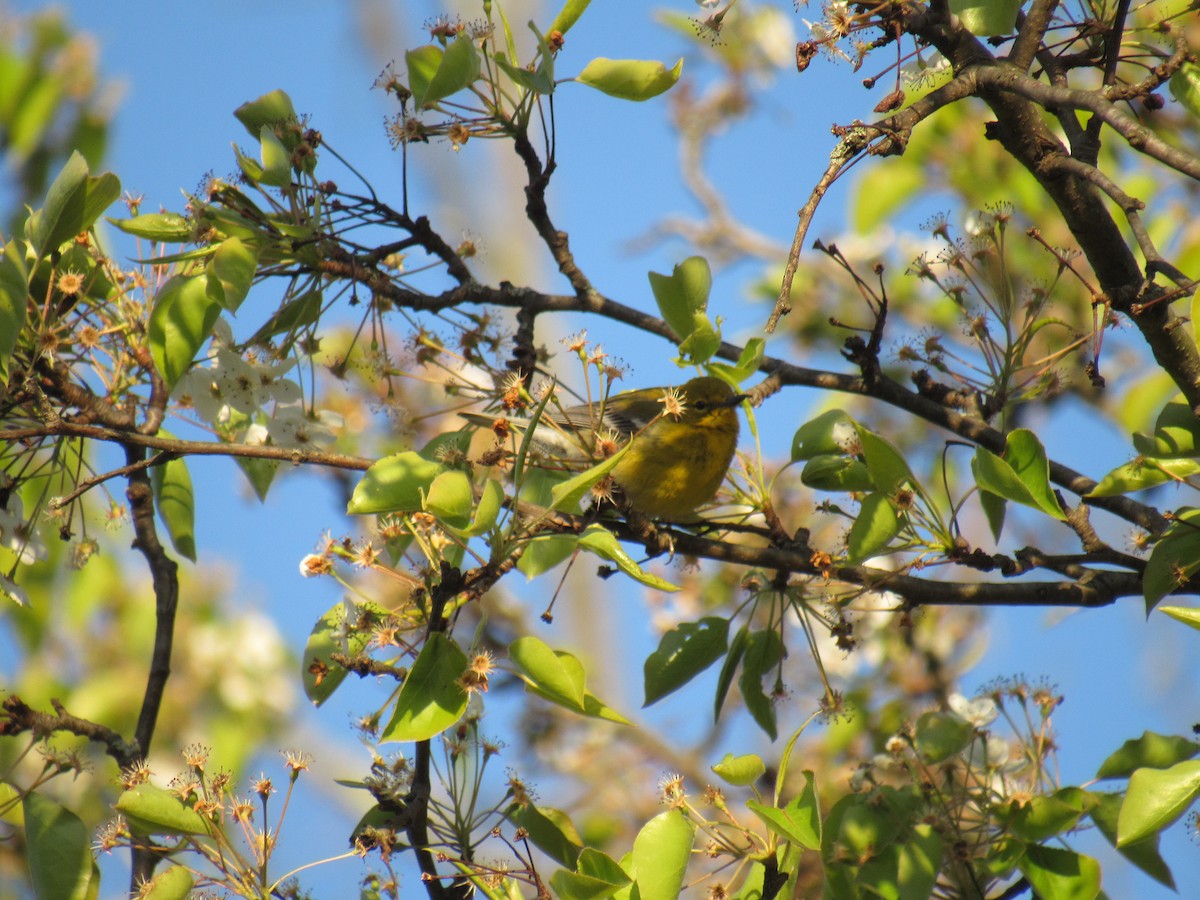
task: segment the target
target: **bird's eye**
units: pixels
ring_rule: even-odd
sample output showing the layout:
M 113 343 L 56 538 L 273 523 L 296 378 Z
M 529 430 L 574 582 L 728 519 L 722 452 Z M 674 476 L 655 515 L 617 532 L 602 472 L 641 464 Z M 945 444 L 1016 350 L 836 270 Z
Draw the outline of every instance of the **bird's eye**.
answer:
M 693 404 L 694 408 L 698 411 L 705 411 L 709 406 L 708 402 L 703 400 L 699 400 Z

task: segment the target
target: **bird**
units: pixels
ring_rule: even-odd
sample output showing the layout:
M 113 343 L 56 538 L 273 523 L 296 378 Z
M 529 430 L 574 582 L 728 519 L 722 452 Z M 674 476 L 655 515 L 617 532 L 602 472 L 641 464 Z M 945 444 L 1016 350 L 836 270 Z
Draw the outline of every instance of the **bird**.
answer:
M 633 510 L 654 520 L 685 521 L 716 495 L 736 452 L 739 424 L 736 408 L 745 398 L 719 377 L 698 376 L 680 386 L 645 388 L 619 393 L 600 402 L 557 408 L 548 403 L 538 421 L 531 443 L 537 454 L 569 464 L 594 464 L 626 447 L 610 475 Z M 480 413 L 460 413 L 470 423 L 491 428 L 501 443 L 509 433 L 524 434 L 530 425 L 530 419 L 507 419 Z

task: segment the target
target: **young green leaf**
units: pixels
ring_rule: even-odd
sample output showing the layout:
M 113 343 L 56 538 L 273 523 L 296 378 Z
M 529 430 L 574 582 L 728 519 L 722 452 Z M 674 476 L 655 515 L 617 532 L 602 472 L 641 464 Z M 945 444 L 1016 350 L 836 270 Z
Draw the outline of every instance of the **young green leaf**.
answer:
M 166 527 L 173 547 L 179 554 L 192 561 L 196 562 L 196 549 L 194 535 L 194 497 L 191 479 L 185 459 L 178 457 L 152 469 L 151 478 L 158 513 Z M 160 430 L 160 437 L 172 437 L 169 433 Z
M 590 61 L 575 79 L 579 82 L 593 87 L 610 96 L 633 101 L 645 101 L 670 89 L 679 79 L 683 65 L 682 57 L 668 70 L 663 63 L 656 61 L 632 60 L 615 60 L 599 57 Z
M 644 825 L 635 838 L 631 859 L 631 867 L 640 900 L 677 900 L 681 892 L 696 830 L 691 822 L 680 810 L 668 810 L 656 816 Z
M 90 176 L 87 163 L 78 151 L 73 151 L 49 188 L 44 206 L 31 215 L 26 224 L 26 234 L 38 259 L 42 258 L 79 234 L 91 228 L 101 214 L 120 197 L 120 183 L 116 176 L 109 173 L 94 177 Z
M 766 771 L 766 767 L 761 757 L 756 754 L 748 754 L 736 757 L 728 752 L 720 762 L 711 767 L 712 771 L 726 783 L 736 787 L 744 787 L 754 784 Z
M 1200 749 L 1191 738 L 1178 735 L 1163 735 L 1146 730 L 1140 738 L 1128 740 L 1102 763 L 1095 777 L 1099 780 L 1128 777 L 1139 768 L 1166 768 L 1194 757 Z
M 124 815 L 135 834 L 160 834 L 165 835 L 208 834 L 212 829 L 211 824 L 191 807 L 183 803 L 174 792 L 165 790 L 149 783 L 143 783 L 123 792 L 115 804 L 116 809 Z
M 800 426 L 793 436 L 791 454 L 792 461 L 810 460 L 818 456 L 832 456 L 845 457 L 858 442 L 856 423 L 842 409 L 830 409 Z
M 668 592 L 679 591 L 679 587 L 657 576 L 643 570 L 633 558 L 627 553 L 613 534 L 599 524 L 594 524 L 585 529 L 578 542 L 579 547 L 616 564 L 622 571 L 639 582 L 657 590 Z
M 428 637 L 401 688 L 393 715 L 381 735 L 381 741 L 417 741 L 429 739 L 454 725 L 467 709 L 468 695 L 459 680 L 468 665 L 466 655 L 452 638 L 436 632 Z
M 236 312 L 248 294 L 257 270 L 257 254 L 246 244 L 236 237 L 229 237 L 218 245 L 207 266 L 207 292 L 210 299 L 230 312 Z
M 159 290 L 153 302 L 148 328 L 148 341 L 154 362 L 168 389 L 172 388 L 190 367 L 203 344 L 207 341 L 220 314 L 221 307 L 207 296 L 207 277 L 200 275 L 189 276 L 177 275 L 167 281 Z
M 1187 760 L 1165 769 L 1141 768 L 1132 773 L 1118 820 L 1118 848 L 1133 844 L 1162 831 L 1184 814 L 1200 793 L 1200 760 Z
M 847 556 L 852 563 L 857 564 L 884 551 L 901 530 L 905 521 L 891 500 L 882 493 L 876 492 L 868 495 L 862 500 L 859 513 L 850 529 L 847 539 Z
M 234 115 L 252 137 L 258 139 L 263 126 L 295 121 L 297 117 L 293 104 L 288 94 L 281 90 L 277 89 L 239 106 L 234 112 Z
M 413 451 L 407 451 L 379 460 L 369 467 L 355 488 L 347 508 L 348 513 L 354 515 L 395 512 L 413 512 L 422 510 L 425 496 L 434 480 L 443 470 L 443 466 Z
M 141 214 L 128 219 L 106 218 L 107 221 L 122 232 L 156 242 L 179 243 L 189 241 L 195 234 L 195 225 L 190 219 L 176 213 L 165 212 Z

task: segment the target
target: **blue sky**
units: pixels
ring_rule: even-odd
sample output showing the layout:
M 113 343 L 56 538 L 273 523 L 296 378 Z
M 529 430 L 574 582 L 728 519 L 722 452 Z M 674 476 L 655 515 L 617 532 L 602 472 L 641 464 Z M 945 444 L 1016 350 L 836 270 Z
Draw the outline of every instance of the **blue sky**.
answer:
M 370 86 L 384 65 L 426 38 L 419 25 L 444 9 L 428 3 L 334 3 L 315 0 L 96 3 L 79 0 L 64 5 L 74 26 L 97 36 L 102 71 L 123 85 L 107 164 L 128 190 L 145 198 L 144 210 L 181 207 L 181 190 L 193 190 L 209 170 L 221 174 L 234 168 L 230 142 L 247 142 L 232 109 L 276 87 L 288 91 L 298 109 L 386 195 L 399 192 L 399 158 L 384 138 L 383 119 L 393 111 L 385 95 Z M 1068 699 L 1057 716 L 1064 782 L 1079 783 L 1122 741 L 1147 729 L 1184 734 L 1199 715 L 1195 634 L 1156 615 L 1147 622 L 1138 603 L 1062 616 L 1037 610 L 995 610 L 991 648 L 966 688 L 1006 675 L 1046 676 Z M 635 106 L 606 98 L 582 86 L 566 85 L 557 98 L 560 169 L 550 196 L 554 215 L 602 292 L 631 305 L 653 310 L 645 271 L 667 271 L 687 253 L 678 242 L 631 254 L 628 238 L 645 233 L 664 209 L 694 214 L 693 203 L 679 185 L 677 153 L 665 124 L 663 100 Z M 786 71 L 754 121 L 714 145 L 709 175 L 736 203 L 737 215 L 779 243 L 789 243 L 797 209 L 823 168 L 833 141 L 828 124 L 867 114 L 873 103 L 849 69 L 819 64 L 802 79 Z M 315 617 L 339 598 L 328 588 L 299 578 L 295 565 L 326 528 L 346 529 L 336 498 L 309 479 L 290 478 L 264 508 L 241 500 L 232 464 L 206 460 L 193 463 L 193 477 L 222 487 L 199 512 L 198 535 L 202 563 L 230 559 L 241 575 L 241 595 L 262 598 L 297 654 Z M 524 200 L 487 175 L 510 163 L 498 147 L 469 145 L 457 156 L 445 143 L 422 148 L 412 182 L 418 208 L 424 200 L 435 220 L 483 237 L 487 277 L 562 292 L 567 285 L 548 264 L 508 255 L 506 241 Z M 682 39 L 651 21 L 650 5 L 637 0 L 597 3 L 570 34 L 558 72 L 574 72 L 594 55 L 672 60 L 688 51 Z M 1051 433 L 1050 449 L 1096 477 L 1129 456 L 1125 446 L 1091 416 L 1069 412 Z M 592 334 L 635 364 L 630 386 L 679 381 L 661 346 L 588 321 Z M 749 336 L 768 310 L 744 300 L 744 283 L 755 271 L 743 266 L 717 273 L 716 311 L 730 320 L 729 333 Z M 1130 867 L 1105 865 L 1109 896 L 1170 897 Z M 1163 847 L 1181 885 L 1200 879 L 1195 847 L 1177 827 Z M 337 733 L 361 705 L 353 696 L 345 705 L 298 717 L 300 734 Z M 348 778 L 365 771 L 367 756 L 355 750 L 346 729 L 347 747 L 327 751 L 323 774 Z M 810 237 L 835 237 L 842 220 L 842 196 L 834 191 L 815 222 Z M 767 451 L 782 455 L 804 409 L 770 410 L 781 425 Z M 568 619 L 548 641 L 568 645 L 573 636 Z M 319 840 L 295 849 L 298 859 L 330 848 Z M 543 12 L 506 8 L 515 25 Z M 635 689 L 609 702 L 640 706 Z M 692 14 L 696 7 L 677 0 L 662 5 Z M 1090 456 L 1080 459 L 1081 434 L 1091 441 Z M 16 10 L 40 8 L 42 4 L 14 3 Z M 318 894 L 335 897 L 338 889 L 326 885 Z

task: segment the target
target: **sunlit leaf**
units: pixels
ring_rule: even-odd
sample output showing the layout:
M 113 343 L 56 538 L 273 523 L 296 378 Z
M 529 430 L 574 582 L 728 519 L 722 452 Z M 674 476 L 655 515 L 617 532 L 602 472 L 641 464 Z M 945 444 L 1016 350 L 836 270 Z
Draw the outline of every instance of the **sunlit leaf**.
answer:
M 1200 760 L 1187 760 L 1164 769 L 1152 768 L 1140 768 L 1132 773 L 1118 819 L 1117 848 L 1136 843 L 1160 832 L 1180 818 L 1200 794 Z
M 193 809 L 182 802 L 176 794 L 148 783 L 143 783 L 123 792 L 114 806 L 128 821 L 135 834 L 163 834 L 167 835 L 208 834 L 212 829 L 210 823 Z
M 1128 740 L 1102 763 L 1095 777 L 1099 779 L 1126 778 L 1139 768 L 1166 768 L 1196 756 L 1200 749 L 1192 739 L 1178 735 L 1165 735 L 1146 731 L 1139 738 Z
M 593 87 L 610 96 L 633 101 L 645 101 L 670 89 L 679 80 L 684 61 L 680 58 L 670 70 L 663 63 L 656 61 L 632 60 L 613 60 L 599 57 L 590 61 L 575 79 L 579 82 Z
M 429 739 L 454 725 L 466 710 L 469 698 L 459 680 L 467 666 L 467 657 L 451 637 L 436 632 L 428 637 L 401 688 L 392 717 L 381 733 L 381 741 L 420 741 Z
M 194 495 L 191 479 L 185 458 L 176 458 L 152 469 L 151 478 L 158 514 L 166 526 L 172 545 L 179 554 L 192 561 L 196 562 L 196 550 L 194 534 Z M 160 436 L 170 438 L 171 434 L 160 430 Z
M 639 582 L 660 591 L 669 592 L 679 591 L 679 587 L 642 569 L 634 559 L 627 553 L 613 534 L 598 523 L 587 527 L 579 539 L 578 545 L 592 553 L 616 564 L 619 569 Z
M 207 295 L 207 278 L 202 275 L 191 276 L 177 275 L 167 281 L 159 290 L 153 302 L 148 328 L 148 341 L 154 362 L 168 389 L 172 388 L 191 366 L 203 344 L 208 340 L 222 308 Z
M 632 871 L 640 900 L 676 900 L 680 895 L 694 839 L 694 825 L 680 810 L 668 810 L 657 815 L 643 826 L 635 838 L 632 853 Z

